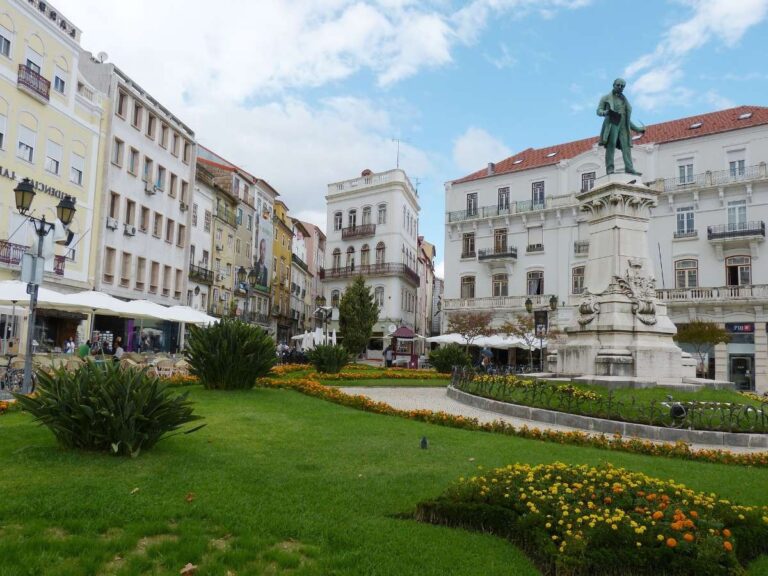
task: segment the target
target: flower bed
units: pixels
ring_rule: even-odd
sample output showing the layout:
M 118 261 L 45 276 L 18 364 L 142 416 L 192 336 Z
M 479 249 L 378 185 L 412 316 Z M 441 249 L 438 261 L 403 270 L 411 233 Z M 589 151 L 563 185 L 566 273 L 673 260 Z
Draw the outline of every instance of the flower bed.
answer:
M 744 565 L 761 554 L 768 552 L 768 507 L 737 506 L 712 494 L 698 493 L 682 485 L 607 465 L 596 467 L 555 464 L 535 466 L 516 464 L 458 481 L 436 500 L 419 504 L 415 517 L 422 521 L 490 531 L 512 540 L 528 553 L 544 572 L 562 575 L 624 574 L 713 575 L 741 574 Z
M 647 398 L 647 390 L 630 391 L 624 390 L 599 390 L 578 384 L 553 382 L 507 376 L 476 375 L 470 370 L 453 377 L 453 385 L 458 389 L 469 394 L 514 404 L 542 408 L 567 413 L 624 422 L 697 430 L 768 433 L 768 398 L 725 392 L 727 401 L 672 400 L 668 390 L 659 391 L 657 398 Z M 733 398 L 744 398 L 745 402 L 733 402 Z
M 577 431 L 564 431 L 523 427 L 518 428 L 500 420 L 483 424 L 474 418 L 427 410 L 399 410 L 385 403 L 374 401 L 362 395 L 349 395 L 336 388 L 324 385 L 308 377 L 299 379 L 285 379 L 263 378 L 256 381 L 259 386 L 292 389 L 307 395 L 324 399 L 341 405 L 381 414 L 397 416 L 419 421 L 459 428 L 504 434 L 517 437 L 640 454 L 728 464 L 768 467 L 768 452 L 752 452 L 738 453 L 725 450 L 694 450 L 685 442 L 667 443 L 658 443 L 619 436 L 593 435 Z

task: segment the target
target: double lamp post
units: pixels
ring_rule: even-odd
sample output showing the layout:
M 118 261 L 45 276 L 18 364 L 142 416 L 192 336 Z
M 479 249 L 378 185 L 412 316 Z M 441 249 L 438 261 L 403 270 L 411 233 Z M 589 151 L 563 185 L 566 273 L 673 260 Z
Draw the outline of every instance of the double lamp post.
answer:
M 46 221 L 45 214 L 39 219 L 28 214 L 36 194 L 33 182 L 28 178 L 24 178 L 14 190 L 17 211 L 34 225 L 35 232 L 38 237 L 37 253 L 26 262 L 31 262 L 32 269 L 28 275 L 29 280 L 27 287 L 27 292 L 30 296 L 28 324 L 22 393 L 29 394 L 32 390 L 32 359 L 34 332 L 39 285 L 42 280 L 42 267 L 44 266 L 43 251 L 44 238 L 55 228 L 55 223 Z M 60 201 L 56 208 L 57 217 L 65 227 L 71 223 L 76 211 L 75 200 L 71 196 L 65 195 Z
M 238 286 L 246 292 L 246 298 L 244 306 L 244 322 L 249 322 L 248 313 L 249 315 L 249 304 L 252 292 L 256 285 L 258 277 L 256 270 L 252 268 L 249 273 L 245 268 L 246 267 L 240 266 L 237 272 Z
M 540 360 L 540 371 L 544 372 L 543 340 L 547 333 L 548 320 L 546 307 L 541 310 L 534 311 L 533 302 L 530 297 L 525 300 L 525 308 L 528 313 L 533 315 L 535 335 L 538 337 L 540 346 L 539 348 Z M 552 312 L 556 311 L 558 304 L 558 299 L 556 295 L 552 295 L 549 300 L 549 308 Z M 540 323 L 536 321 L 536 315 L 543 313 L 544 318 L 544 322 Z

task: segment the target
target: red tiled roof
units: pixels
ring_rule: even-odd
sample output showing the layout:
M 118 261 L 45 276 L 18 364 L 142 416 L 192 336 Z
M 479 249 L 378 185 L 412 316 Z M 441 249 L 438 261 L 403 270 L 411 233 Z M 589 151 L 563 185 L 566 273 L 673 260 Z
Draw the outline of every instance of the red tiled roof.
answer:
M 666 143 L 751 127 L 768 124 L 768 107 L 752 106 L 742 106 L 734 108 L 698 115 L 647 126 L 645 134 L 640 138 L 633 141 L 633 144 Z M 511 173 L 556 164 L 562 160 L 575 157 L 591 149 L 598 140 L 598 136 L 538 149 L 529 148 L 495 164 L 493 174 L 488 174 L 487 167 L 452 182 L 458 184 L 507 173 Z M 738 118 L 751 113 L 748 118 Z M 702 123 L 699 127 L 691 128 L 698 123 Z

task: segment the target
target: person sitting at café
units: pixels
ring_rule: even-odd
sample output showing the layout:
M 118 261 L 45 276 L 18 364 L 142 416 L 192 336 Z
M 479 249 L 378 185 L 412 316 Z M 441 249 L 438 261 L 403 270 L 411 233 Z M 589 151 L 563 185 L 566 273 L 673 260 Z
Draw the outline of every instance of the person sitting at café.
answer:
M 119 336 L 115 338 L 115 345 L 113 354 L 113 358 L 118 362 L 124 354 L 124 350 L 122 347 L 122 338 Z

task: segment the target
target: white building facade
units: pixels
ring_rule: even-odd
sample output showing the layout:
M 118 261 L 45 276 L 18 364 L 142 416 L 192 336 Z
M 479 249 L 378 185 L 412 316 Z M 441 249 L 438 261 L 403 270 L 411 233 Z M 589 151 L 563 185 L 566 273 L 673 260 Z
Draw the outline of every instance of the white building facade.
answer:
M 196 166 L 196 177 L 191 210 L 189 263 L 188 272 L 187 305 L 204 313 L 208 312 L 210 301 L 211 287 L 214 280 L 214 272 L 211 265 L 212 235 L 212 216 L 214 208 L 215 193 L 212 188 L 213 176 L 200 164 Z
M 346 287 L 356 275 L 362 274 L 373 290 L 379 309 L 379 319 L 374 328 L 374 348 L 379 348 L 383 338 L 402 325 L 414 330 L 417 313 L 417 291 L 419 286 L 418 263 L 418 225 L 420 208 L 417 193 L 404 171 L 398 169 L 379 173 L 365 170 L 359 178 L 329 184 L 327 196 L 327 236 L 325 256 L 326 267 L 320 271 L 324 294 L 333 308 L 331 328 L 338 329 L 338 305 Z
M 671 319 L 678 325 L 697 319 L 715 321 L 731 333 L 731 343 L 716 346 L 709 354 L 709 376 L 734 381 L 740 389 L 768 390 L 768 267 L 758 263 L 766 257 L 765 222 L 768 217 L 768 108 L 746 106 L 648 126 L 644 136 L 635 136 L 632 154 L 635 168 L 643 173 L 639 179 L 661 193 L 657 207 L 653 209 L 649 235 L 654 262 L 658 297 L 667 304 Z M 526 314 L 525 303 L 530 298 L 537 324 L 568 325 L 575 305 L 584 289 L 584 266 L 590 245 L 585 216 L 580 211 L 575 195 L 592 187 L 595 178 L 604 174 L 604 149 L 597 147 L 596 137 L 540 149 L 530 149 L 446 185 L 446 265 L 445 292 L 442 304 L 444 329 L 450 313 L 462 310 L 492 310 L 496 326 L 514 314 Z

